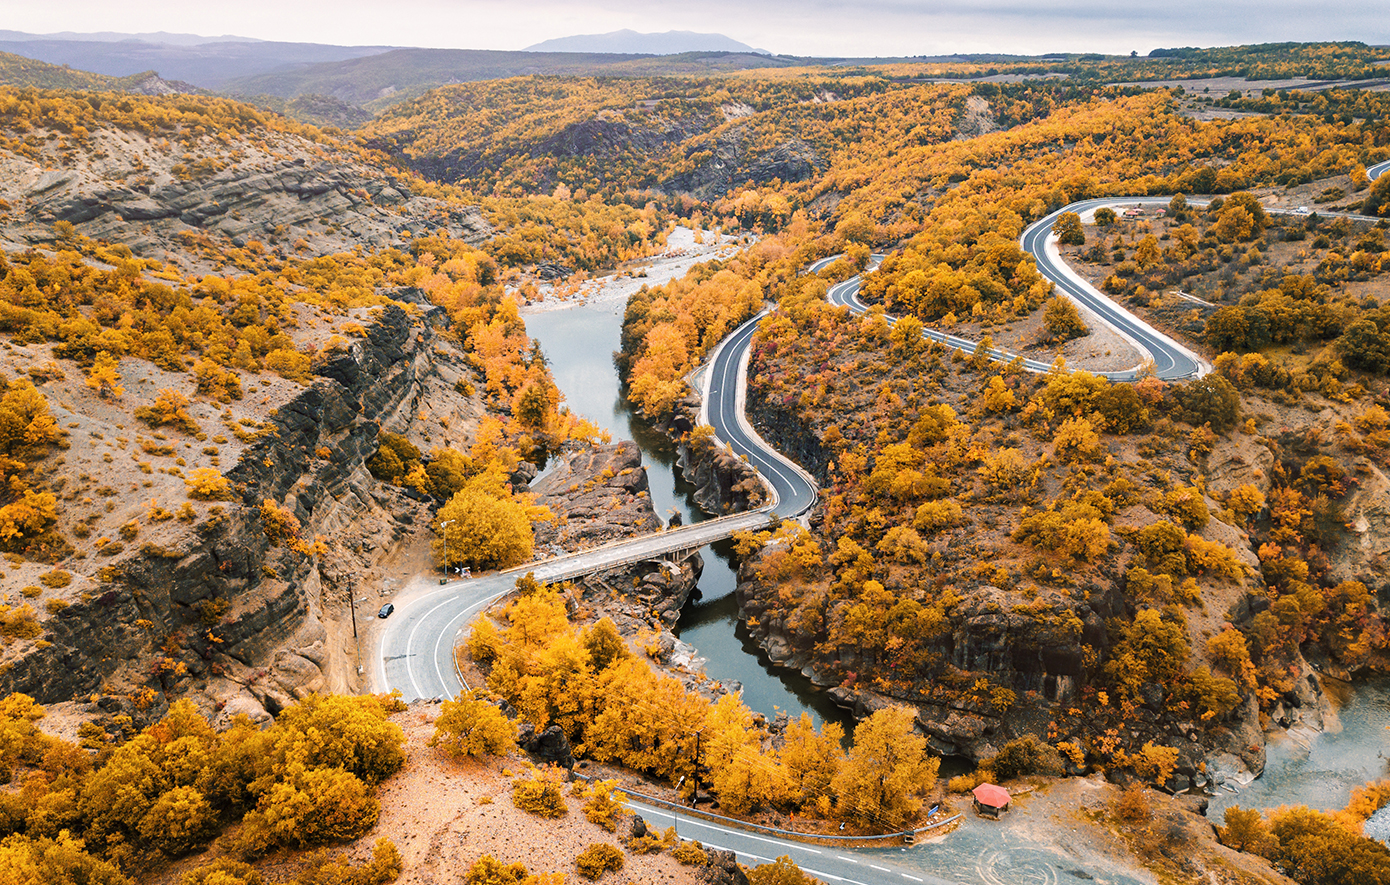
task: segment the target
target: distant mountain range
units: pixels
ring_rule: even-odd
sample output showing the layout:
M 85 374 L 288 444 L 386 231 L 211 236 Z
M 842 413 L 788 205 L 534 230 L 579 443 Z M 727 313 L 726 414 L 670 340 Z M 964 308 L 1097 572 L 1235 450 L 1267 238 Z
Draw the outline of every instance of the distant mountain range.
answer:
M 61 65 L 119 78 L 153 69 L 166 79 L 183 81 L 203 88 L 216 89 L 228 80 L 378 54 L 391 49 L 385 46 L 338 46 L 321 44 L 257 41 L 235 36 L 213 37 L 166 33 L 124 34 L 116 33 L 39 35 L 0 30 L 0 50 L 52 64 Z
M 0 29 L 0 50 L 35 60 L 118 78 L 155 70 L 165 80 L 180 81 L 197 87 L 246 96 L 265 95 L 289 100 L 302 95 L 321 95 L 355 106 L 382 105 L 417 95 L 438 85 L 529 74 L 705 74 L 790 63 L 722 35 L 672 31 L 662 34 L 641 34 L 631 31 L 550 40 L 523 51 L 452 50 L 275 42 L 235 36 L 205 37 L 191 34 L 118 32 L 37 34 Z
M 164 32 L 130 33 L 114 32 L 96 32 L 84 33 L 67 31 L 47 34 L 40 34 L 0 29 L 0 41 L 54 41 L 109 42 L 136 41 L 186 46 L 214 43 L 237 42 L 251 43 L 264 42 L 255 38 L 226 35 L 212 37 L 199 35 Z
M 796 58 L 772 55 L 721 35 L 684 32 L 645 35 L 630 31 L 558 39 L 517 51 L 431 49 L 274 42 L 234 36 L 205 37 L 191 34 L 118 32 L 37 34 L 0 29 L 0 83 L 58 88 L 116 89 L 154 93 L 207 90 L 235 96 L 309 122 L 352 128 L 386 106 L 405 101 L 441 85 L 524 75 L 698 76 L 803 63 Z
M 668 55 L 696 52 L 727 52 L 771 55 L 768 51 L 755 48 L 721 34 L 684 31 L 669 31 L 662 33 L 640 33 L 626 29 L 603 34 L 579 35 L 552 39 L 526 47 L 526 51 Z
M 701 76 L 748 69 L 790 66 L 799 61 L 749 52 L 695 52 L 663 56 L 602 53 L 416 49 L 397 49 L 374 55 L 293 68 L 229 80 L 217 87 L 223 93 L 248 97 L 267 96 L 290 99 L 305 95 L 320 95 L 373 111 L 412 98 L 440 85 L 527 75 L 577 76 Z

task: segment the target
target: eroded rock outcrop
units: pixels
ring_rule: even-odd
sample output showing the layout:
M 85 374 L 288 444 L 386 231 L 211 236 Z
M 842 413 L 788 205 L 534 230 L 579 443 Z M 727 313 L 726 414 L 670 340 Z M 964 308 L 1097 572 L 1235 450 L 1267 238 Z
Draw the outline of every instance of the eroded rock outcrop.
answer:
M 762 505 L 766 498 L 766 489 L 752 466 L 726 448 L 692 439 L 690 432 L 698 422 L 700 403 L 698 395 L 693 393 L 678 401 L 672 416 L 661 429 L 680 446 L 678 464 L 685 479 L 696 487 L 695 500 L 702 510 L 714 516 L 747 511 Z
M 185 144 L 186 153 L 167 150 L 140 133 L 100 129 L 91 133 L 84 151 L 66 159 L 60 170 L 20 155 L 0 152 L 0 196 L 15 209 L 5 220 L 5 237 L 21 242 L 50 243 L 55 222 L 70 222 L 81 235 L 126 244 L 142 255 L 163 251 L 189 259 L 188 238 L 224 237 L 238 247 L 257 241 L 264 248 L 291 248 L 298 253 L 324 254 L 360 245 L 387 246 L 403 242 L 406 230 L 442 227 L 455 237 L 476 243 L 492 231 L 478 209 L 418 195 L 407 177 L 389 172 L 342 151 L 326 156 L 326 149 L 300 136 L 281 133 L 266 142 L 219 142 L 210 138 Z
M 663 190 L 673 193 L 689 193 L 703 200 L 718 199 L 734 187 L 745 182 L 761 185 L 777 180 L 788 183 L 810 180 L 827 165 L 814 148 L 800 139 L 791 139 L 761 151 L 757 150 L 746 128 L 740 124 L 711 139 L 687 148 L 692 154 L 698 150 L 704 158 L 697 167 L 662 183 Z
M 917 724 L 936 752 L 979 760 L 997 753 L 1007 742 L 1027 734 L 1057 738 L 1060 711 L 1092 702 L 1083 693 L 1103 678 L 1101 668 L 1135 612 L 1121 569 L 1102 567 L 1086 582 L 1059 582 L 1053 593 L 981 583 L 949 588 L 950 603 L 928 610 L 944 588 L 912 594 L 887 616 L 933 623 L 931 641 L 909 669 L 890 662 L 891 649 L 835 639 L 853 614 L 853 597 L 807 593 L 805 606 L 788 609 L 784 590 L 762 572 L 763 557 L 779 555 L 777 542 L 741 566 L 737 597 L 746 625 L 776 664 L 798 671 L 828 689 L 829 696 L 861 718 L 886 705 L 909 704 L 916 709 Z M 1198 777 L 1208 756 L 1224 758 L 1231 768 L 1258 773 L 1264 762 L 1259 712 L 1250 700 L 1212 721 L 1183 721 L 1180 709 L 1169 704 L 1165 686 L 1139 685 L 1134 705 L 1123 725 L 1126 739 L 1139 745 L 1147 741 L 1180 749 L 1172 789 L 1184 789 Z M 820 440 L 787 403 L 763 397 L 757 387 L 750 390 L 748 414 L 764 439 L 793 456 L 816 477 L 825 481 L 829 461 Z M 1268 477 L 1272 461 L 1268 448 L 1245 439 L 1211 453 L 1211 495 L 1224 497 L 1230 489 Z M 1211 591 L 1209 602 L 1241 624 L 1265 598 L 1238 581 Z M 1245 566 L 1259 566 L 1245 532 L 1214 518 L 1198 532 L 1204 540 L 1228 545 Z M 929 543 L 921 555 L 948 558 L 952 551 Z M 1137 507 L 1126 519 L 1141 525 L 1153 515 Z M 1315 697 L 1290 698 L 1290 709 L 1317 703 Z M 860 621 L 855 629 L 872 631 L 874 626 Z M 1218 500 L 1207 498 L 1208 507 L 1219 510 Z M 810 517 L 813 528 L 821 518 L 814 510 Z M 1315 690 L 1315 679 L 1299 683 Z
M 648 481 L 640 450 L 634 442 L 623 441 L 615 444 L 591 447 L 557 456 L 556 463 L 530 489 L 537 497 L 537 503 L 547 506 L 557 516 L 554 522 L 538 524 L 535 531 L 537 549 L 552 553 L 571 552 L 610 541 L 660 530 L 662 523 L 653 510 L 648 489 Z
M 378 555 L 429 521 L 428 505 L 372 478 L 364 464 L 376 450 L 378 429 L 384 424 L 405 432 L 427 393 L 438 411 L 463 367 L 459 353 L 437 334 L 447 318 L 441 309 L 427 308 L 410 315 L 393 304 L 379 310 L 365 337 L 329 354 L 316 365 L 317 379 L 272 413 L 271 425 L 226 474 L 238 498 L 218 506 L 176 545 L 128 552 L 102 571 L 101 592 L 86 594 L 47 622 L 46 643 L 37 643 L 0 673 L 0 694 L 21 690 L 46 703 L 107 691 L 145 699 L 142 711 L 157 717 L 168 695 L 201 694 L 222 709 L 272 713 L 313 691 L 353 689 L 351 652 L 329 628 L 348 622 L 348 600 L 360 589 L 357 578 Z M 317 554 L 271 545 L 259 511 L 265 500 L 279 502 L 300 521 L 305 539 L 321 538 L 324 546 Z

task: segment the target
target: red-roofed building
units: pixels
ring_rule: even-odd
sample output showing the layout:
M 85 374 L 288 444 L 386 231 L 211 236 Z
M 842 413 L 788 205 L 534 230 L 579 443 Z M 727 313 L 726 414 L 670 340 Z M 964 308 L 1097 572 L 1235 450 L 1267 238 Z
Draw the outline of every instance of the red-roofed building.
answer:
M 999 818 L 1003 812 L 1007 811 L 1012 797 L 1005 788 L 995 785 L 986 783 L 978 786 L 973 790 L 974 802 L 974 809 L 981 815 Z

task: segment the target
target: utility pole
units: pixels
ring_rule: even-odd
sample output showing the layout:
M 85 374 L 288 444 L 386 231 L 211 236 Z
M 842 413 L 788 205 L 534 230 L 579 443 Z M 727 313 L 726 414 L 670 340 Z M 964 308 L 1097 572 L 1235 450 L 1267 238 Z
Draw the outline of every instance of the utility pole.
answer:
M 694 780 L 693 805 L 698 805 L 698 796 L 700 783 L 699 778 L 699 771 L 701 756 L 701 740 L 703 728 L 695 732 L 696 738 L 695 760 L 694 771 Z
M 355 615 L 355 582 L 349 586 L 349 597 L 351 617 L 356 656 L 357 670 L 359 676 L 362 672 L 360 650 L 360 642 L 357 623 Z
M 682 775 L 676 785 L 676 801 L 674 804 L 674 827 L 677 839 L 677 844 L 679 844 L 679 825 L 680 789 L 687 777 Z
M 447 526 L 457 520 L 449 520 L 441 523 L 440 528 L 444 546 L 443 555 L 443 576 L 440 582 L 442 584 L 446 584 L 448 580 L 449 554 L 449 549 L 447 543 Z

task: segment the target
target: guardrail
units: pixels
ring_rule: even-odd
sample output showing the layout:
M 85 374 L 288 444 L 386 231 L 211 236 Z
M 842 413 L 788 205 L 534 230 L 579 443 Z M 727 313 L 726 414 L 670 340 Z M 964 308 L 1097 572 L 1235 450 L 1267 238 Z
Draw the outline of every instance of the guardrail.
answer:
M 866 842 L 905 838 L 935 829 L 960 819 L 963 815 L 958 813 L 940 821 L 934 822 L 922 827 L 874 835 L 860 836 L 848 836 L 836 834 L 821 834 L 796 831 L 767 826 L 721 815 L 673 802 L 669 800 L 620 787 L 621 792 L 630 797 L 685 813 L 689 816 L 733 825 L 741 829 L 799 840 L 835 842 Z M 591 782 L 594 778 L 575 773 L 575 777 Z

